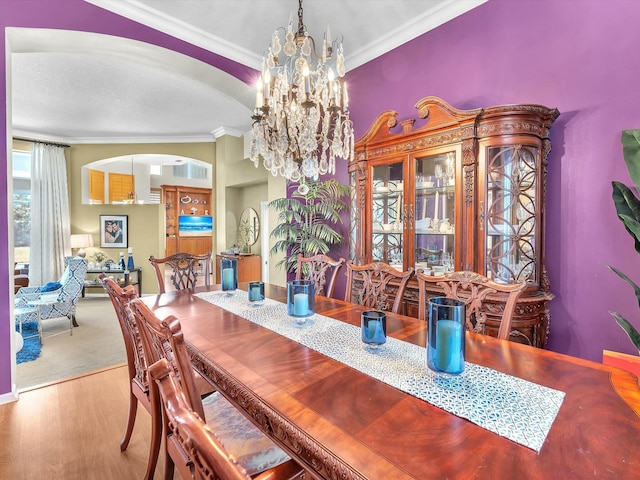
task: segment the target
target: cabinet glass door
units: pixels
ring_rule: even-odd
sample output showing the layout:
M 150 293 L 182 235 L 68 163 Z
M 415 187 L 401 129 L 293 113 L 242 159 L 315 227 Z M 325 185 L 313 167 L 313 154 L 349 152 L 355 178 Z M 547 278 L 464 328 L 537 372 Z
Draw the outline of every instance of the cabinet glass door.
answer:
M 404 270 L 404 234 L 403 230 L 404 210 L 404 183 L 403 162 L 374 166 L 372 170 L 372 217 L 373 221 L 372 230 L 372 260 L 388 263 L 399 270 Z
M 430 269 L 438 273 L 445 271 L 453 271 L 455 262 L 455 197 L 456 165 L 454 152 L 447 152 L 439 154 L 415 159 L 415 206 L 414 215 L 415 221 L 414 262 L 414 268 L 426 270 L 427 274 Z
M 485 275 L 509 283 L 530 279 L 537 281 L 536 249 L 538 198 L 538 174 L 537 169 L 538 147 L 523 145 L 488 147 L 487 152 L 487 193 Z

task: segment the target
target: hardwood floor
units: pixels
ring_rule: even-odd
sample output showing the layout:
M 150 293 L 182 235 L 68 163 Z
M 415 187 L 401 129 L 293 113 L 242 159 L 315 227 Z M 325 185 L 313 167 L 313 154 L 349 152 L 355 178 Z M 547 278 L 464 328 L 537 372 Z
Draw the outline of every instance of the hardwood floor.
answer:
M 126 366 L 117 366 L 70 380 L 21 392 L 19 401 L 0 406 L 0 479 L 42 480 L 53 479 L 77 480 L 140 479 L 144 475 L 148 454 L 150 431 L 150 416 L 141 405 L 138 409 L 137 418 L 131 441 L 126 452 L 120 452 L 119 443 L 125 429 L 128 404 L 128 382 Z M 161 452 L 154 479 L 162 478 L 164 457 Z

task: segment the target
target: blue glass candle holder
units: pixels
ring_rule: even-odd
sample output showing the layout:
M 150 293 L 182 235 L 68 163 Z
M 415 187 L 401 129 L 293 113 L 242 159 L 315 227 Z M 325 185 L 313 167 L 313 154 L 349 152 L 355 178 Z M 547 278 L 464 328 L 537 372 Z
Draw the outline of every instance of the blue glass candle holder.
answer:
M 256 307 L 263 305 L 265 296 L 264 291 L 264 283 L 260 281 L 255 281 L 253 282 L 249 282 L 248 287 L 248 299 L 251 305 Z
M 314 287 L 314 282 L 307 280 L 294 280 L 287 283 L 287 296 L 288 314 L 295 318 L 296 322 L 300 324 L 305 323 L 306 319 L 314 314 L 314 302 L 315 298 Z
M 226 295 L 233 295 L 238 285 L 238 274 L 237 259 L 233 258 L 222 258 L 220 262 L 220 274 L 222 290 L 228 293 Z
M 433 371 L 456 375 L 464 372 L 465 350 L 465 302 L 445 297 L 434 297 L 429 300 L 428 309 L 427 363 L 429 368 Z
M 362 341 L 366 344 L 369 349 L 375 350 L 386 342 L 386 316 L 385 312 L 374 310 L 363 311 L 361 315 L 361 325 Z

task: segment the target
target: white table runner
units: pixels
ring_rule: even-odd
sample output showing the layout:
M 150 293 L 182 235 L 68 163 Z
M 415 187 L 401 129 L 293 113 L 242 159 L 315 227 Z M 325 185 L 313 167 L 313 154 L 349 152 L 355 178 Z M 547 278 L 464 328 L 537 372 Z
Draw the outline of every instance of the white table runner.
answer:
M 362 342 L 360 328 L 316 313 L 301 326 L 288 316 L 286 304 L 269 299 L 260 308 L 249 305 L 246 292 L 237 290 L 235 296 L 228 296 L 221 292 L 210 292 L 195 295 L 200 298 L 301 344 L 455 415 L 466 419 L 492 432 L 539 452 L 563 401 L 565 393 L 549 388 L 481 366 L 465 362 L 465 372 L 458 376 L 446 376 L 435 373 L 427 367 L 426 348 L 390 337 L 377 353 L 371 353 Z

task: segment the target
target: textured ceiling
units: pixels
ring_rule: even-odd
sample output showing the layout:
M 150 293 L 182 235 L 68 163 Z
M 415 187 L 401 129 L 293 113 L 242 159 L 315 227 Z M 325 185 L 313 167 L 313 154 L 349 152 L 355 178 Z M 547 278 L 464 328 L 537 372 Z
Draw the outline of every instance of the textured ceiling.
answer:
M 12 122 L 14 135 L 77 143 L 185 141 L 209 141 L 221 132 L 238 134 L 249 130 L 253 94 L 250 87 L 214 68 L 175 53 L 137 42 L 89 33 L 49 31 L 47 35 L 27 29 L 11 29 L 11 55 Z M 258 68 L 274 30 L 287 24 L 291 13 L 296 25 L 298 2 L 289 0 L 85 0 L 94 4 L 254 68 Z M 347 68 L 354 68 L 475 7 L 488 0 L 306 0 L 303 5 L 305 25 L 312 36 L 320 40 L 328 24 L 334 37 L 343 35 Z

